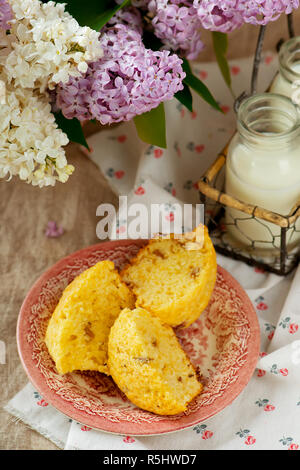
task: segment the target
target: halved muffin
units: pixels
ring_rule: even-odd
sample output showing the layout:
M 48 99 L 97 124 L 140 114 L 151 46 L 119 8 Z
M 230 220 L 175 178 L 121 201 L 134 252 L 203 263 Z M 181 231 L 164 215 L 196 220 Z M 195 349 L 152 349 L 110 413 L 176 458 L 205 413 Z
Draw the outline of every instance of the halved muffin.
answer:
M 114 267 L 114 263 L 110 261 L 102 261 L 82 273 L 71 282 L 64 291 L 60 300 L 48 324 L 45 341 L 50 354 L 54 361 L 58 372 L 62 374 L 76 370 L 95 370 L 109 374 L 107 352 L 108 337 L 110 329 L 121 310 L 127 307 L 134 307 L 134 296 L 128 288 L 122 281 L 118 273 Z
M 169 325 L 164 324 L 155 316 L 146 310 L 139 308 L 132 310 L 126 308 L 119 315 L 110 331 L 108 346 L 108 362 L 111 375 L 118 386 L 135 405 L 145 410 L 161 415 L 173 415 L 185 411 L 190 401 L 201 392 L 202 386 L 198 379 L 194 368 L 190 361 L 181 347 L 173 330 Z
M 201 243 L 196 243 L 187 238 L 176 239 L 174 235 L 169 238 L 153 239 L 139 251 L 137 255 L 121 273 L 122 279 L 133 291 L 137 298 L 136 305 L 146 309 L 158 316 L 163 322 L 175 327 L 179 325 L 187 326 L 197 319 L 209 302 L 216 280 L 217 265 L 215 251 L 205 226 L 201 226 L 202 234 Z

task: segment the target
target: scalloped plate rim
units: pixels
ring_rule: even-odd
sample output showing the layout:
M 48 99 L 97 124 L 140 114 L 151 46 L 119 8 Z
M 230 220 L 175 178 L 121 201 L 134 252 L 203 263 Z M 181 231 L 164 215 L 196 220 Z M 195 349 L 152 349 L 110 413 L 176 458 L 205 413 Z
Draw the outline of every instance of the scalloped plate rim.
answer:
M 31 348 L 26 338 L 26 325 L 28 306 L 32 304 L 32 300 L 40 290 L 46 280 L 58 273 L 67 263 L 75 258 L 82 258 L 96 251 L 107 250 L 111 248 L 135 244 L 142 246 L 148 241 L 144 239 L 124 239 L 98 243 L 76 251 L 64 257 L 48 268 L 35 282 L 27 294 L 22 304 L 17 323 L 17 343 L 19 356 L 24 369 L 31 383 L 47 402 L 67 417 L 93 429 L 111 434 L 137 436 L 154 436 L 174 433 L 195 426 L 220 412 L 234 401 L 244 389 L 250 380 L 256 367 L 260 349 L 260 329 L 258 319 L 253 305 L 245 291 L 234 277 L 223 268 L 218 265 L 218 269 L 230 283 L 234 285 L 246 306 L 246 310 L 251 329 L 251 334 L 248 344 L 251 348 L 247 362 L 241 367 L 238 378 L 235 383 L 231 384 L 224 396 L 216 398 L 213 404 L 201 407 L 208 410 L 199 417 L 199 411 L 193 413 L 195 419 L 189 419 L 192 415 L 184 415 L 180 420 L 168 421 L 168 416 L 166 416 L 167 425 L 165 425 L 163 430 L 155 431 L 136 430 L 125 429 L 126 425 L 133 427 L 141 428 L 147 424 L 109 422 L 105 417 L 84 414 L 59 397 L 47 385 L 37 367 L 33 362 L 31 356 Z M 154 427 L 161 428 L 165 421 L 161 421 L 157 423 L 150 423 Z M 100 422 L 95 424 L 94 420 Z

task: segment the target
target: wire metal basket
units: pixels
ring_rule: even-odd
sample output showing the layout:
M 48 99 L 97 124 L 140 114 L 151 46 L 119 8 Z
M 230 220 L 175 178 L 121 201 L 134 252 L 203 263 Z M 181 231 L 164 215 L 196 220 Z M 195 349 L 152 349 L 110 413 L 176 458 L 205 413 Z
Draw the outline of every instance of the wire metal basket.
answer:
M 245 203 L 229 195 L 224 192 L 225 174 L 225 166 L 229 143 L 202 177 L 198 183 L 201 201 L 205 206 L 205 223 L 208 227 L 213 242 L 217 251 L 222 254 L 245 262 L 250 265 L 254 265 L 262 269 L 281 275 L 286 275 L 291 272 L 298 263 L 300 258 L 300 230 L 295 226 L 300 214 L 300 201 L 293 207 L 288 215 L 279 214 L 254 205 Z M 243 224 L 248 223 L 253 220 L 252 224 L 258 224 L 263 225 L 268 233 L 268 240 L 259 240 L 251 239 L 246 230 L 243 230 Z M 237 210 L 243 216 L 231 217 L 230 221 L 225 216 L 226 208 Z M 230 225 L 245 238 L 247 243 L 242 243 L 231 235 Z M 292 244 L 290 242 L 294 237 L 299 240 Z

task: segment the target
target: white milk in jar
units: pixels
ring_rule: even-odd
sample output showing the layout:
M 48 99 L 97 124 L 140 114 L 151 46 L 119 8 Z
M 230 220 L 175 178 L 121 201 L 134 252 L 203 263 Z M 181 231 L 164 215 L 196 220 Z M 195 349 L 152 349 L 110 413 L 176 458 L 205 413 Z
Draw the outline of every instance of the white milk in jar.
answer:
M 286 97 L 269 93 L 265 93 L 251 97 L 242 102 L 238 111 L 237 132 L 230 144 L 226 164 L 226 178 L 225 187 L 226 193 L 244 202 L 287 216 L 300 198 L 300 121 L 296 106 Z M 263 250 L 273 250 L 280 248 L 280 227 L 272 223 L 259 219 L 255 219 L 247 214 L 232 208 L 226 207 L 226 218 L 227 232 L 237 244 Z M 298 244 L 300 240 L 300 219 L 296 226 L 297 233 L 294 229 L 287 230 L 287 242 L 290 247 Z

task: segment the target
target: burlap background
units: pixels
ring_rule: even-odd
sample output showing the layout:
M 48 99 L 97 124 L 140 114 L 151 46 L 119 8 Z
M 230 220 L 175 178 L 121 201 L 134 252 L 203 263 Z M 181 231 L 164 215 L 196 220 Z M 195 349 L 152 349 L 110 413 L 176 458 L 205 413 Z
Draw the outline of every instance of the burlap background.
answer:
M 17 352 L 15 333 L 18 311 L 29 288 L 42 272 L 62 257 L 78 249 L 98 242 L 96 235 L 96 207 L 103 201 L 117 204 L 117 200 L 107 185 L 98 168 L 79 152 L 75 145 L 70 145 L 68 149 L 68 159 L 76 166 L 76 171 L 67 184 L 59 184 L 54 188 L 38 189 L 25 184 L 16 179 L 8 183 L 4 181 L 0 182 L 1 239 L 0 264 L 0 340 L 5 341 L 7 349 L 6 365 L 0 365 L 0 449 L 57 449 L 52 443 L 27 427 L 21 422 L 17 422 L 9 414 L 2 410 L 2 406 L 27 383 L 27 378 L 22 368 Z M 230 36 L 229 58 L 246 57 L 254 52 L 258 29 L 250 26 L 245 26 Z M 274 50 L 280 37 L 287 38 L 286 18 L 282 17 L 279 21 L 269 26 L 266 34 L 265 49 Z M 49 220 L 57 220 L 65 229 L 65 234 L 57 239 L 45 238 L 45 228 Z M 205 33 L 204 38 L 208 45 L 206 50 L 201 54 L 200 61 L 214 60 L 209 33 Z M 300 9 L 296 16 L 296 33 L 300 34 Z M 95 125 L 88 127 L 87 133 L 95 131 Z

